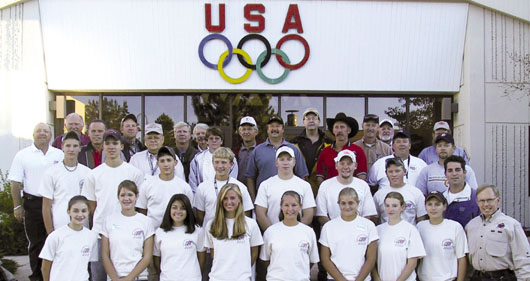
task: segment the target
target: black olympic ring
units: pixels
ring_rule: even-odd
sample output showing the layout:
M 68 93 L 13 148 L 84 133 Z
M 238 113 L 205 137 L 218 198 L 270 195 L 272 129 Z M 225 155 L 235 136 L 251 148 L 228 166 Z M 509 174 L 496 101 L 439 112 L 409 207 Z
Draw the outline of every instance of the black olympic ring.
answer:
M 268 62 L 270 59 L 272 53 L 271 50 L 271 46 L 269 42 L 266 38 L 259 34 L 249 34 L 245 36 L 244 36 L 239 42 L 237 46 L 238 49 L 242 49 L 243 46 L 247 41 L 255 39 L 262 41 L 266 48 L 266 55 L 263 61 L 260 66 L 260 67 L 264 67 Z M 252 70 L 256 70 L 256 65 L 252 64 L 248 64 L 245 60 L 242 55 L 238 54 L 236 54 L 241 64 L 248 68 L 251 68 Z

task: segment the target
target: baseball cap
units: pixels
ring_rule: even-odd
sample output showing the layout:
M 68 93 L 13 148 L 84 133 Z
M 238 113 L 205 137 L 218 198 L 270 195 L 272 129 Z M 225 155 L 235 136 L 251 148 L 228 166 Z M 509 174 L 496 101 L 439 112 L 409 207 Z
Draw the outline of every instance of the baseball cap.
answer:
M 157 123 L 152 123 L 145 126 L 145 134 L 153 133 L 157 133 L 161 135 L 163 135 L 163 132 L 162 125 Z
M 281 146 L 276 152 L 276 158 L 278 158 L 279 157 L 281 153 L 288 153 L 291 157 L 295 157 L 293 149 L 287 146 Z
M 379 116 L 375 114 L 368 114 L 366 115 L 365 115 L 363 119 L 363 123 L 365 122 L 372 121 L 376 121 L 374 122 L 379 123 Z
M 313 108 L 308 108 L 304 111 L 303 116 L 304 118 L 307 114 L 311 113 L 315 114 L 320 120 L 320 115 L 317 109 Z
M 246 124 L 252 125 L 253 126 L 257 126 L 257 124 L 254 118 L 250 116 L 246 116 L 242 118 L 241 118 L 240 122 L 240 126 Z
M 447 201 L 445 197 L 441 192 L 437 191 L 431 191 L 426 197 L 425 202 L 426 202 L 432 198 L 435 198 L 441 202 L 443 203 L 441 204 L 447 205 Z
M 269 124 L 273 122 L 278 122 L 282 124 L 282 125 L 284 124 L 283 120 L 280 116 L 276 115 L 272 115 L 269 119 L 270 120 L 266 123 Z
M 80 141 L 80 137 L 78 133 L 74 131 L 70 131 L 65 134 L 64 133 L 61 140 L 63 143 L 65 139 L 74 139 L 78 141 Z
M 454 139 L 452 135 L 448 133 L 444 133 L 437 136 L 434 143 L 436 144 L 440 141 L 445 141 L 454 145 Z
M 111 137 L 117 140 L 121 141 L 121 134 L 115 130 L 113 129 L 109 129 L 105 131 L 103 138 L 104 141 L 106 141 L 108 137 Z
M 133 122 L 138 123 L 137 120 L 136 116 L 133 114 L 128 114 L 124 117 L 123 117 L 120 124 L 123 125 L 123 124 L 126 120 L 130 120 L 128 119 L 135 121 Z
M 434 124 L 433 131 L 435 131 L 439 129 L 444 129 L 448 131 L 450 131 L 450 127 L 448 123 L 444 121 L 439 121 Z
M 338 156 L 334 158 L 334 160 L 337 164 L 342 158 L 346 157 L 349 157 L 355 164 L 356 160 L 356 156 L 355 153 L 350 150 L 346 149 L 344 149 L 338 153 Z
M 164 146 L 160 148 L 157 154 L 157 157 L 159 157 L 163 154 L 167 154 L 171 155 L 174 159 L 176 159 L 176 155 L 174 151 L 171 147 L 165 146 Z
M 389 119 L 384 119 L 379 122 L 379 126 L 382 126 L 383 124 L 388 123 L 392 128 L 393 129 L 394 129 L 394 125 L 393 121 L 392 121 Z
M 400 130 L 399 130 L 394 134 L 393 139 L 394 140 L 397 138 L 406 138 L 410 139 L 410 135 L 408 131 L 402 129 Z

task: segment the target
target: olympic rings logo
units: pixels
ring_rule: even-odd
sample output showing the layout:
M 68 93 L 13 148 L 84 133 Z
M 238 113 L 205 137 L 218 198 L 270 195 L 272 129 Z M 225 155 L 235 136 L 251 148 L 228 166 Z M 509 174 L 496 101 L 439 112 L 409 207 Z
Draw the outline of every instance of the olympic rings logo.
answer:
M 272 48 L 268 40 L 260 34 L 249 34 L 243 37 L 238 43 L 237 48 L 233 48 L 231 42 L 224 36 L 220 34 L 214 33 L 203 38 L 199 45 L 198 51 L 199 57 L 203 64 L 209 68 L 217 70 L 223 79 L 228 82 L 234 84 L 238 84 L 247 80 L 250 76 L 253 70 L 257 71 L 260 78 L 264 81 L 271 84 L 276 84 L 281 82 L 286 78 L 290 71 L 298 69 L 305 65 L 309 58 L 310 54 L 310 50 L 309 45 L 305 39 L 301 36 L 296 34 L 290 34 L 286 35 L 279 40 L 275 48 Z M 224 42 L 228 49 L 220 55 L 219 59 L 217 64 L 209 63 L 204 56 L 204 47 L 209 41 L 216 39 L 220 40 Z M 296 40 L 302 43 L 305 50 L 305 54 L 301 61 L 295 64 L 291 64 L 290 60 L 286 53 L 281 50 L 281 46 L 288 40 Z M 254 65 L 249 54 L 242 49 L 243 45 L 250 40 L 260 40 L 265 46 L 265 50 L 258 57 Z M 247 68 L 246 72 L 239 78 L 232 78 L 225 73 L 224 69 L 232 60 L 233 54 L 236 54 L 240 63 Z M 273 53 L 279 63 L 285 70 L 281 76 L 274 78 L 269 78 L 263 73 L 262 69 L 270 60 Z

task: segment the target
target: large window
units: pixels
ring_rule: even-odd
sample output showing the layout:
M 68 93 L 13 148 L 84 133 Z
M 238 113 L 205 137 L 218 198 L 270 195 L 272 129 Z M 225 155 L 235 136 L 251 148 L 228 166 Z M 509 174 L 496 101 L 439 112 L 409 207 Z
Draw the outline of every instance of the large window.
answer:
M 126 95 L 58 95 L 56 100 L 65 106 L 62 115 L 58 115 L 56 121 L 56 134 L 64 131 L 64 116 L 75 111 L 84 117 L 86 123 L 96 119 L 102 119 L 108 123 L 111 128 L 119 129 L 120 119 L 128 113 L 136 114 L 140 126 L 154 122 L 160 122 L 171 137 L 173 124 L 179 121 L 186 121 L 192 126 L 199 122 L 221 127 L 225 133 L 225 145 L 230 147 L 239 144 L 240 139 L 237 133 L 240 118 L 246 115 L 253 116 L 257 121 L 260 131 L 258 138 L 262 141 L 266 139 L 266 123 L 272 114 L 279 114 L 286 123 L 286 138 L 289 139 L 303 130 L 302 114 L 309 107 L 315 107 L 321 114 L 321 128 L 327 130 L 325 123 L 326 118 L 334 118 L 337 113 L 342 112 L 355 118 L 361 127 L 363 117 L 367 112 L 379 115 L 381 119 L 391 119 L 397 127 L 409 130 L 413 138 L 412 155 L 417 155 L 421 149 L 432 143 L 432 125 L 439 120 L 451 121 L 451 113 L 446 110 L 451 101 L 451 96 L 372 96 L 360 95 L 342 96 L 324 95 L 320 96 L 267 94 L 199 93 L 187 94 L 145 94 L 139 93 Z M 362 137 L 362 130 L 355 138 Z M 167 145 L 173 141 L 168 140 Z

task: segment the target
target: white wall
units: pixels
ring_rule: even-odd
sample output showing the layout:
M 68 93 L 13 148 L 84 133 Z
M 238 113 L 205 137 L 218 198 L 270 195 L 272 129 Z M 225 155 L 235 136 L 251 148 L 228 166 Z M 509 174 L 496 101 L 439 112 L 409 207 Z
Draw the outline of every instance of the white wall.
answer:
M 198 58 L 199 42 L 209 33 L 205 28 L 204 3 L 213 2 L 213 14 L 217 15 L 218 1 L 198 1 L 194 0 L 166 1 L 92 0 L 88 1 L 54 0 L 42 0 L 41 5 L 44 42 L 49 88 L 56 90 L 108 90 L 112 91 L 127 90 L 264 90 L 361 91 L 456 92 L 459 88 L 468 3 L 434 3 L 387 1 L 297 1 L 304 30 L 303 35 L 310 45 L 311 53 L 306 65 L 290 73 L 286 80 L 276 85 L 266 84 L 254 73 L 242 84 L 234 85 L 223 80 L 217 71 L 205 67 Z M 265 6 L 266 27 L 262 34 L 274 45 L 283 36 L 281 32 L 289 5 L 292 1 L 261 1 Z M 226 29 L 222 32 L 235 46 L 247 32 L 242 28 L 245 21 L 242 8 L 248 1 L 230 0 L 226 2 Z M 205 57 L 215 63 L 225 49 L 224 44 L 217 40 L 207 44 Z M 300 61 L 304 52 L 301 43 L 289 42 L 282 48 L 294 63 Z M 278 76 L 283 70 L 273 57 L 263 71 L 272 78 Z M 244 45 L 254 61 L 264 48 L 260 42 L 254 41 Z M 245 70 L 235 58 L 226 69 L 230 76 L 239 77 Z
M 526 92 L 511 90 L 510 85 L 522 82 L 530 83 L 530 77 L 524 74 L 524 68 L 516 61 L 517 55 L 530 54 L 530 24 L 521 21 L 484 8 L 471 5 L 469 10 L 462 88 L 459 94 L 454 97 L 459 106 L 459 112 L 456 116 L 456 134 L 471 155 L 471 164 L 477 175 L 478 183 L 492 183 L 502 189 L 503 211 L 530 226 L 530 201 L 528 189 L 529 165 L 529 153 L 530 97 L 528 92 L 530 87 L 526 87 Z
M 17 151 L 31 144 L 33 128 L 38 122 L 46 122 L 53 125 L 53 117 L 48 109 L 48 102 L 52 97 L 47 90 L 45 81 L 44 62 L 40 29 L 38 5 L 37 1 L 29 1 L 0 10 L 0 138 L 2 149 L 0 160 L 0 169 L 4 172 L 9 169 L 12 160 Z

